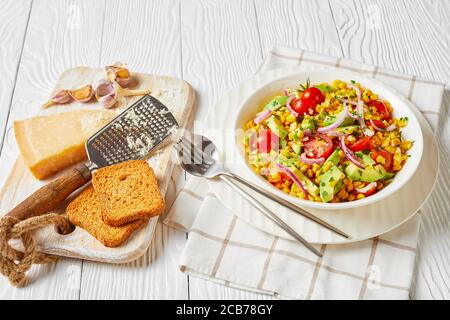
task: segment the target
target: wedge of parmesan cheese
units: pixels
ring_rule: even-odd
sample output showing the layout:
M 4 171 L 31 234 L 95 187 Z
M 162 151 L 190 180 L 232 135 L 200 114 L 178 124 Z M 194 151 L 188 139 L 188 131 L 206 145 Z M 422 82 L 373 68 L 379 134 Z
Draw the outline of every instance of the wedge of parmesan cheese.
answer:
M 88 138 L 112 120 L 116 115 L 114 111 L 98 110 L 78 110 L 76 111 L 66 112 L 48 116 L 38 116 L 28 119 L 14 122 L 14 129 L 16 140 L 18 144 L 20 152 L 26 164 L 34 176 L 38 179 L 43 179 L 69 166 L 86 159 L 85 143 Z

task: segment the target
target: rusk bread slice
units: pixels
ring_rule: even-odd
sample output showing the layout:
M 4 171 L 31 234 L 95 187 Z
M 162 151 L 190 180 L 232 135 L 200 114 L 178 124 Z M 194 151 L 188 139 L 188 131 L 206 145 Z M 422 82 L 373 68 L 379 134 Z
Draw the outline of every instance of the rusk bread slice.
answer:
M 118 227 L 112 227 L 103 222 L 103 215 L 106 210 L 92 186 L 91 186 L 86 189 L 68 205 L 66 210 L 69 220 L 75 225 L 82 228 L 88 232 L 94 237 L 107 247 L 115 247 L 119 246 L 127 240 L 133 232 L 147 222 L 147 220 L 140 220 Z
M 106 224 L 113 226 L 120 226 L 133 221 L 144 219 L 161 214 L 163 212 L 165 204 L 158 187 L 157 180 L 152 169 L 145 160 L 133 160 L 102 168 L 94 172 L 92 182 L 95 189 L 106 209 L 103 214 L 103 219 Z

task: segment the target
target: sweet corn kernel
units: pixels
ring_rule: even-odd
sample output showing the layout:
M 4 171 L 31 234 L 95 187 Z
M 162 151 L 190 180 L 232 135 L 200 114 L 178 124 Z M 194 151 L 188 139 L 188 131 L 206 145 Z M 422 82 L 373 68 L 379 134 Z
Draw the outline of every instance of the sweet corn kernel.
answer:
M 401 141 L 400 147 L 404 150 L 410 150 L 412 146 L 412 142 L 410 141 L 403 141 L 402 143 Z
M 399 146 L 401 142 L 399 138 L 395 138 L 391 140 L 391 145 L 395 147 L 395 146 Z
M 381 156 L 377 156 L 376 159 L 377 162 L 381 164 L 384 164 L 386 160 L 385 159 L 385 158 Z
M 357 199 L 361 199 L 365 198 L 365 195 L 360 193 L 357 195 Z

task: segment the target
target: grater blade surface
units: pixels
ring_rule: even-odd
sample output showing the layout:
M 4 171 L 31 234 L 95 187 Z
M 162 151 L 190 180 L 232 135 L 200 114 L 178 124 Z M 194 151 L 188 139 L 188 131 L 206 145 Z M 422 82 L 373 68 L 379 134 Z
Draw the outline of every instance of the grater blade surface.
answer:
M 168 108 L 158 100 L 152 96 L 146 95 L 126 109 L 107 125 L 87 140 L 86 145 L 86 149 L 89 159 L 94 167 L 98 168 L 119 163 L 125 161 L 145 158 L 148 154 L 156 148 L 178 128 L 178 124 L 175 118 Z

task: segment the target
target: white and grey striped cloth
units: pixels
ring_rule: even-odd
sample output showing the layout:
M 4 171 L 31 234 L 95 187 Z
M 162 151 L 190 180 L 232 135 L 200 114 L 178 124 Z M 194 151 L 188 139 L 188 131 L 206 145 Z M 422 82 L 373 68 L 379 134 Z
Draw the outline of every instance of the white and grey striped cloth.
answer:
M 164 223 L 171 226 L 190 233 L 179 262 L 180 270 L 193 276 L 210 280 L 227 286 L 269 294 L 283 298 L 306 299 L 408 299 L 412 279 L 420 219 L 419 214 L 395 230 L 373 239 L 345 245 L 320 245 L 320 251 L 325 255 L 319 259 L 298 243 L 270 235 L 251 226 L 239 219 L 210 192 L 207 182 L 201 178 L 191 177 L 179 194 L 170 209 Z M 444 88 L 443 84 L 425 80 L 376 67 L 347 60 L 319 55 L 301 50 L 284 48 L 276 48 L 270 52 L 257 72 L 262 72 L 270 69 L 292 65 L 308 66 L 313 65 L 327 65 L 365 74 L 384 81 L 413 101 L 421 110 L 433 128 L 437 127 Z

